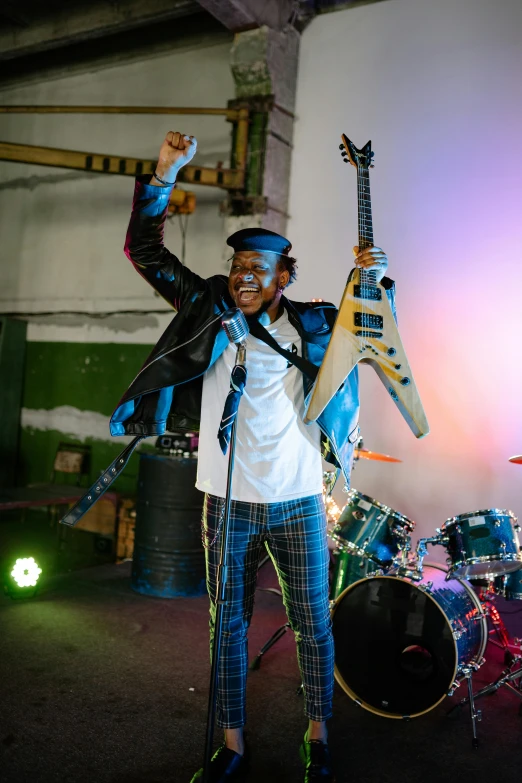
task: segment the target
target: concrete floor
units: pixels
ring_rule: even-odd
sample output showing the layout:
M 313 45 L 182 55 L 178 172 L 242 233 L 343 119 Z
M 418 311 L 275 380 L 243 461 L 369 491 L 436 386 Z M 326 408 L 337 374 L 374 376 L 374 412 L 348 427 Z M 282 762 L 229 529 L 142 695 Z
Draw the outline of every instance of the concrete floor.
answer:
M 35 599 L 26 601 L 0 597 L 0 659 L 2 663 L 0 737 L 2 781 L 14 783 L 63 781 L 113 783 L 153 783 L 161 781 L 188 781 L 201 762 L 206 718 L 208 678 L 207 597 L 171 600 L 147 598 L 130 590 L 130 563 L 103 565 L 52 578 Z M 339 782 L 384 783 L 414 783 L 452 779 L 464 783 L 516 782 L 520 781 L 522 724 L 517 697 L 504 690 L 482 700 L 481 747 L 474 752 L 466 713 L 448 719 L 449 699 L 423 717 L 408 723 L 380 718 L 355 706 L 339 686 L 335 690 L 335 716 L 330 725 L 330 742 Z M 248 676 L 248 727 L 254 762 L 248 783 L 300 781 L 303 775 L 297 751 L 306 723 L 296 691 L 299 681 L 293 635 L 288 632 L 264 658 L 261 668 Z M 286 617 L 279 596 L 259 589 L 250 637 L 251 658 Z M 489 647 L 487 665 L 478 673 L 477 687 L 493 679 L 502 669 L 502 656 L 496 648 Z M 512 633 L 522 636 L 521 604 L 499 602 L 506 611 L 505 619 Z M 267 571 L 259 580 L 264 587 L 272 585 L 275 577 Z

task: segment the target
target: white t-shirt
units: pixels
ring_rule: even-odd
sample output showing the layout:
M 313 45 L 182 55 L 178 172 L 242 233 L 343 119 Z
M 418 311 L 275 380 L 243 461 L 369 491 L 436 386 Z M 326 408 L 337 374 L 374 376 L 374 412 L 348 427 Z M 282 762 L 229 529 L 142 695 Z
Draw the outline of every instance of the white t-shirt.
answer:
M 247 382 L 240 402 L 236 427 L 236 446 L 231 498 L 242 501 L 264 503 L 293 499 L 322 493 L 322 462 L 320 446 L 320 430 L 316 422 L 306 426 L 303 421 L 304 407 L 303 377 L 301 371 L 259 339 L 249 335 L 247 339 L 246 352 Z M 231 343 L 204 376 L 203 385 L 197 480 L 197 489 L 225 498 L 228 462 L 228 455 L 223 455 L 218 441 L 217 434 L 230 384 L 230 375 L 235 362 L 237 347 Z M 302 354 L 302 342 L 298 333 L 291 324 L 285 311 L 275 322 L 266 327 L 282 348 Z

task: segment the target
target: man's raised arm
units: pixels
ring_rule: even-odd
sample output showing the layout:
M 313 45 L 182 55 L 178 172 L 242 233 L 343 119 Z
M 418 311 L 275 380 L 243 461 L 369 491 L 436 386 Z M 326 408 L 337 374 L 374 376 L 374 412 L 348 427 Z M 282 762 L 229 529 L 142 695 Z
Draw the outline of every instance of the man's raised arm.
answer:
M 207 284 L 205 280 L 185 267 L 176 256 L 165 247 L 163 241 L 168 202 L 180 168 L 192 159 L 196 151 L 197 143 L 195 137 L 169 131 L 161 147 L 155 174 L 151 177 L 137 177 L 134 195 L 132 211 L 124 247 L 125 253 L 137 270 L 158 292 L 161 296 L 178 310 L 182 309 L 184 303 L 197 291 L 205 290 Z

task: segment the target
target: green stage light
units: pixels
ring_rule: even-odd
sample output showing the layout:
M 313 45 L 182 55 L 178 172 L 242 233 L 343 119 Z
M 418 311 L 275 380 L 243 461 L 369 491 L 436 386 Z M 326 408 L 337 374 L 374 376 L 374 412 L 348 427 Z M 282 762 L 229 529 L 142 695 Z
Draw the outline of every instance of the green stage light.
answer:
M 39 577 L 42 571 L 32 556 L 26 558 L 18 558 L 11 572 L 11 576 L 16 584 L 20 588 L 29 588 L 36 587 Z

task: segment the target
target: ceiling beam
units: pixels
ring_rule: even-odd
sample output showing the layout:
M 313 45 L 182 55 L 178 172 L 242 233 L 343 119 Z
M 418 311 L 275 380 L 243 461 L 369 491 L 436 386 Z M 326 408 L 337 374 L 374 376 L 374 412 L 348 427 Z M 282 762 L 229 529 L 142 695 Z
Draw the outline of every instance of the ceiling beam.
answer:
M 160 22 L 164 22 L 197 13 L 201 10 L 196 0 L 147 0 L 147 4 L 140 0 L 126 0 L 126 3 L 90 3 L 76 7 L 67 5 L 34 19 L 29 26 L 22 28 L 5 27 L 0 30 L 0 60 L 7 60 L 22 56 L 34 54 L 84 41 L 118 33 Z
M 23 13 L 16 3 L 11 0 L 2 0 L 0 7 L 0 17 L 15 25 L 22 27 L 25 27 L 29 25 L 29 19 L 27 15 Z
M 265 25 L 272 29 L 281 31 L 287 23 L 291 17 L 295 6 L 294 0 L 265 0 L 261 2 L 257 0 L 198 0 L 199 4 L 222 23 L 226 27 L 234 32 Z

